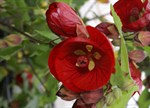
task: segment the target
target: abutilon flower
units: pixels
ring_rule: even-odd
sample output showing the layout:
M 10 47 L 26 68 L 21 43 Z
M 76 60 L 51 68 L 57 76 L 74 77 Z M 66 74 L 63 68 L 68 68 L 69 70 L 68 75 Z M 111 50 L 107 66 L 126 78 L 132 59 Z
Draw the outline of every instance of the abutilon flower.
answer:
M 122 27 L 124 32 L 128 32 L 132 31 L 133 32 L 141 30 L 148 25 L 150 21 L 150 17 L 149 4 L 148 0 L 145 1 L 144 3 L 140 0 L 120 0 L 114 4 L 114 8 L 116 12 L 120 18 L 123 25 L 123 27 Z
M 114 58 L 114 54 L 111 43 L 109 41 L 105 35 L 97 30 L 97 29 L 90 26 L 87 26 L 86 28 L 88 32 L 89 36 L 89 38 L 85 38 L 77 37 L 69 38 L 65 40 L 59 44 L 55 47 L 53 49 L 50 54 L 48 64 L 51 72 L 55 77 L 58 80 L 62 82 L 65 87 L 74 92 L 81 92 L 93 90 L 97 89 L 103 86 L 109 81 L 111 74 L 114 70 L 115 61 Z
M 141 92 L 142 88 L 142 83 L 141 76 L 141 72 L 137 69 L 136 64 L 135 64 L 131 61 L 130 60 L 129 64 L 131 76 L 134 81 L 135 81 L 136 85 L 140 86 L 139 87 L 139 92 Z
M 78 35 L 77 32 L 77 26 L 79 26 L 83 28 L 84 28 L 84 25 L 81 19 L 77 14 L 71 7 L 66 4 L 62 2 L 55 2 L 51 4 L 50 3 L 48 10 L 46 12 L 46 20 L 49 27 L 52 31 L 53 32 L 57 35 L 64 37 L 76 37 Z

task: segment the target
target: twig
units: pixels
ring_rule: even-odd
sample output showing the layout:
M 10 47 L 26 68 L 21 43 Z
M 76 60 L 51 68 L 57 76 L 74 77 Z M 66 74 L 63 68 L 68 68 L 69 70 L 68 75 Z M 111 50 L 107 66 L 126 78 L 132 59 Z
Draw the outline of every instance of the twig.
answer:
M 85 13 L 84 17 L 86 17 L 86 16 L 91 9 L 92 9 L 95 4 L 96 4 L 97 0 L 95 0 Z
M 52 46 L 56 46 L 54 44 L 55 39 L 49 42 L 44 42 L 35 38 L 34 38 L 30 35 L 12 26 L 8 24 L 6 24 L 2 22 L 0 22 L 0 24 L 9 28 L 17 32 L 22 34 L 26 37 L 30 39 L 35 42 L 43 44 L 48 44 Z
M 51 93 L 49 91 L 42 80 L 40 78 L 36 72 L 35 69 L 32 64 L 28 57 L 25 55 L 24 51 L 22 51 L 25 57 L 26 62 L 28 63 L 31 68 L 33 73 L 42 85 L 44 88 L 47 94 Z

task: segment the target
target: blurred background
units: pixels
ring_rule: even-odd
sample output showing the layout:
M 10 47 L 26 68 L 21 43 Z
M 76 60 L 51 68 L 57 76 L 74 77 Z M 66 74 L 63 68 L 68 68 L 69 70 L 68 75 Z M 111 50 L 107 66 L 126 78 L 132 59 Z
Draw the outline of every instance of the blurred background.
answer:
M 71 108 L 73 102 L 69 102 L 63 101 L 55 95 L 59 87 L 58 81 L 56 81 L 50 73 L 48 67 L 47 63 L 50 50 L 60 41 L 57 36 L 50 31 L 47 25 L 45 18 L 45 13 L 50 3 L 56 1 L 60 1 L 65 2 L 75 9 L 80 16 L 87 25 L 95 26 L 101 22 L 107 21 L 112 22 L 114 21 L 110 15 L 110 4 L 114 4 L 117 0 L 0 0 L 0 108 Z M 150 104 L 150 92 L 144 91 L 140 98 L 138 94 L 135 94 L 128 103 L 127 108 L 141 108 L 142 104 L 148 99 Z M 143 65 L 147 73 L 142 72 L 142 78 L 143 82 L 145 82 L 150 79 L 149 74 L 150 74 L 149 69 L 149 59 Z M 144 83 L 143 91 L 147 85 Z

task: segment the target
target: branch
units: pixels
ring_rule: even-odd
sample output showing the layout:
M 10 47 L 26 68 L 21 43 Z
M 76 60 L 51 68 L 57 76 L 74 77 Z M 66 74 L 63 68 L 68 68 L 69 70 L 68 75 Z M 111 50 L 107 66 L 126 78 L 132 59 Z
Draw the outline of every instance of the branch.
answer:
M 6 24 L 2 22 L 0 22 L 1 25 L 8 27 L 8 28 L 13 30 L 24 35 L 26 37 L 37 43 L 46 44 L 53 46 L 55 46 L 55 44 L 54 43 L 55 39 L 49 42 L 44 42 L 35 38 L 34 38 L 30 35 L 16 28 L 15 27 L 8 24 Z
M 85 13 L 84 17 L 86 17 L 89 12 L 97 2 L 97 0 L 95 0 Z
M 47 94 L 51 93 L 49 91 L 42 80 L 40 78 L 36 72 L 35 69 L 32 64 L 28 57 L 25 55 L 24 51 L 22 51 L 25 57 L 26 62 L 28 63 L 31 68 L 33 73 L 42 85 L 44 88 Z

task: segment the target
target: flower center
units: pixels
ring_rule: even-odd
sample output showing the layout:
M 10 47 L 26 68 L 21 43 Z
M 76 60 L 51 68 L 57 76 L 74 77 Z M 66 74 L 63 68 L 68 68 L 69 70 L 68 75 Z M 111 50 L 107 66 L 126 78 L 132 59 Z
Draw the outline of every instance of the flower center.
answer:
M 77 59 L 76 66 L 79 67 L 83 67 L 81 68 L 86 67 L 87 67 L 89 63 L 89 59 L 85 56 L 79 56 Z

